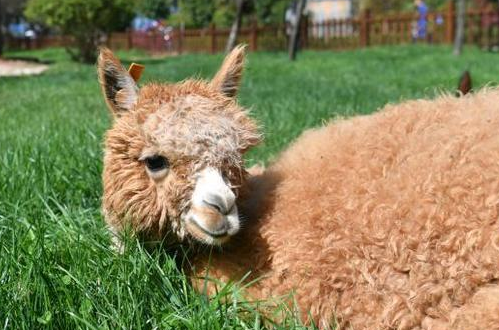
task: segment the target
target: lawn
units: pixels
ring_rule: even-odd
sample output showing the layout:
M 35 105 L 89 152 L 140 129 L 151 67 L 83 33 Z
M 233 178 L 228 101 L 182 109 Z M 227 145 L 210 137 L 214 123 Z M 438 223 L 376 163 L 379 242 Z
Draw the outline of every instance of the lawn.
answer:
M 116 255 L 110 248 L 110 239 L 100 214 L 102 139 L 110 120 L 97 83 L 95 67 L 71 63 L 60 49 L 10 55 L 35 56 L 55 62 L 42 76 L 0 79 L 0 329 L 77 329 L 258 329 L 263 327 L 262 317 L 253 310 L 254 306 L 235 299 L 222 299 L 227 295 L 234 298 L 238 293 L 230 287 L 211 300 L 193 292 L 172 255 L 160 251 L 146 253 L 137 242 L 131 241 L 124 255 Z M 422 97 L 432 98 L 443 91 L 453 90 L 462 71 L 470 68 L 476 87 L 499 81 L 498 55 L 470 48 L 459 58 L 452 57 L 450 47 L 404 46 L 372 49 L 352 52 L 303 52 L 295 63 L 290 63 L 284 53 L 262 53 L 250 54 L 239 98 L 240 102 L 252 110 L 252 114 L 261 124 L 266 138 L 263 144 L 248 154 L 247 164 L 269 161 L 305 128 L 315 126 L 335 117 L 370 113 L 389 102 Z M 147 66 L 141 83 L 149 81 L 177 81 L 190 76 L 211 77 L 222 60 L 222 55 L 191 55 L 162 59 L 147 58 L 138 52 L 119 53 L 126 63 L 136 59 Z M 282 328 L 301 327 L 290 317 Z

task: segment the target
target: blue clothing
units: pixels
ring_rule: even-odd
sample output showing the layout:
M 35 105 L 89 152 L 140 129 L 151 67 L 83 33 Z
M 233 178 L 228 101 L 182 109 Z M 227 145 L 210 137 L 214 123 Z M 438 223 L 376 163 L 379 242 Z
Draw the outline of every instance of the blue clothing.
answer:
M 158 23 L 154 20 L 150 18 L 143 16 L 137 16 L 133 19 L 132 24 L 132 29 L 136 31 L 143 31 L 145 32 L 150 30 L 156 27 Z
M 427 29 L 427 20 L 428 8 L 426 4 L 422 2 L 417 6 L 417 10 L 419 15 L 417 22 L 417 37 L 420 38 L 424 38 L 426 37 Z
M 8 30 L 10 34 L 14 37 L 18 38 L 22 38 L 26 36 L 25 35 L 26 32 L 29 28 L 29 24 L 23 21 L 22 21 L 18 23 L 10 23 L 8 26 Z

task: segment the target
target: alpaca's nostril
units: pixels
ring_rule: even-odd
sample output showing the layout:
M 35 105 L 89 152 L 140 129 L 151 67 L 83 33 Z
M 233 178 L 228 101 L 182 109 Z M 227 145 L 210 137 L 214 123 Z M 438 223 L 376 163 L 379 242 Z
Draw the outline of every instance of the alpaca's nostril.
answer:
M 203 203 L 219 212 L 219 213 L 224 214 L 225 214 L 225 213 L 221 206 L 217 204 L 212 203 L 205 200 L 203 200 Z
M 214 209 L 218 212 L 224 215 L 227 215 L 232 209 L 234 205 L 234 203 L 233 199 L 229 198 L 231 196 L 228 196 L 225 198 L 219 195 L 215 194 L 209 194 L 202 200 L 205 205 Z

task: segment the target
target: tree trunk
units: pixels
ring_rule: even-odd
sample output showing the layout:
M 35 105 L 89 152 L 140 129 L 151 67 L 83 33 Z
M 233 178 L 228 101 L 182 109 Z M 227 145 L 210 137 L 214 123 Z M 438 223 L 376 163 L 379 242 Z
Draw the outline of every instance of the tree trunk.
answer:
M 457 0 L 456 27 L 456 33 L 454 43 L 454 49 L 453 51 L 454 55 L 460 55 L 462 52 L 464 42 L 466 10 L 466 0 Z
M 0 57 L 1 57 L 3 53 L 4 43 L 4 30 L 3 26 L 4 22 L 3 18 L 4 14 L 4 8 L 1 0 L 0 1 Z
M 241 24 L 242 18 L 243 8 L 245 0 L 236 0 L 236 8 L 237 6 L 236 16 L 234 21 L 232 25 L 228 40 L 227 39 L 226 49 L 226 53 L 228 53 L 235 47 Z
M 302 16 L 305 6 L 306 0 L 298 0 L 296 11 L 291 33 L 289 47 L 289 56 L 290 60 L 294 61 L 296 57 L 296 53 L 298 48 L 299 38 L 299 33 L 301 24 L 301 20 Z
M 73 31 L 73 34 L 67 32 L 64 34 L 73 36 L 73 41 L 68 45 L 65 48 L 67 52 L 70 56 L 72 60 L 83 63 L 87 64 L 91 64 L 95 63 L 98 54 L 98 50 L 102 43 L 102 39 L 107 39 L 107 35 L 104 31 L 95 30 L 88 32 Z

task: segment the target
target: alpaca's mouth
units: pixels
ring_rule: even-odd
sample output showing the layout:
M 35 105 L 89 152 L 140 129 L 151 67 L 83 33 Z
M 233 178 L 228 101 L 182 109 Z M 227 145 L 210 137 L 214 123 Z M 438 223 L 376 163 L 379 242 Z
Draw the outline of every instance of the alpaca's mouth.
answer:
M 228 241 L 232 235 L 236 233 L 238 229 L 234 230 L 231 226 L 228 219 L 219 219 L 217 226 L 209 226 L 209 219 L 204 219 L 199 216 L 194 212 L 190 212 L 189 216 L 186 218 L 185 225 L 187 230 L 190 235 L 198 241 L 206 244 L 213 245 L 220 245 Z
M 197 221 L 195 216 L 194 215 L 189 218 L 189 221 L 201 231 L 205 234 L 210 236 L 214 238 L 222 238 L 228 235 L 228 228 L 227 223 L 224 223 L 222 228 L 219 229 L 214 231 L 206 229 Z
M 187 231 L 192 237 L 201 242 L 212 245 L 220 245 L 226 242 L 240 230 L 239 217 L 237 207 L 234 208 L 230 214 L 226 215 L 216 212 L 210 209 L 195 207 L 190 210 L 185 218 L 184 224 Z

